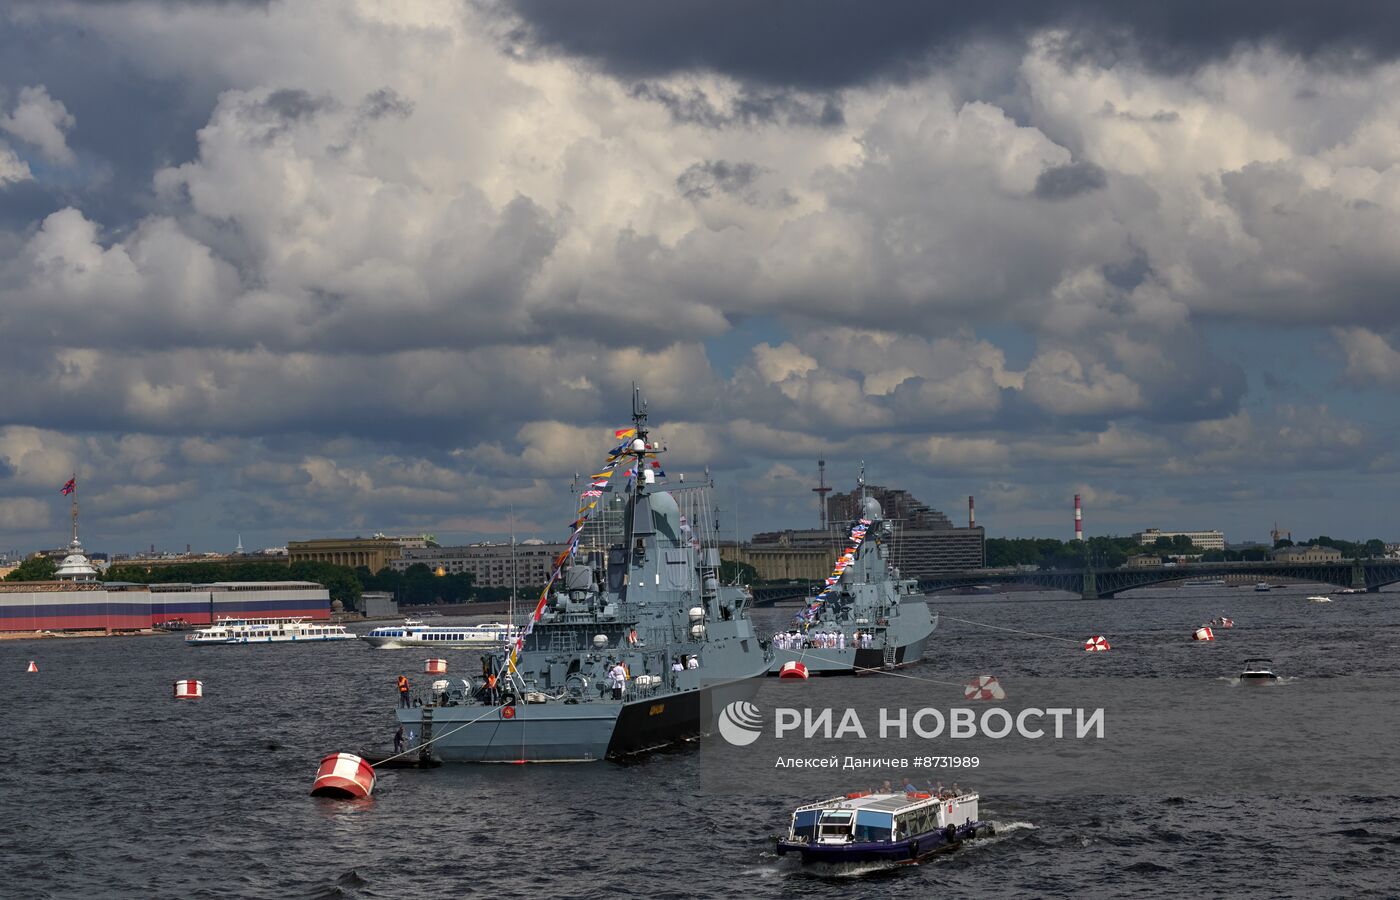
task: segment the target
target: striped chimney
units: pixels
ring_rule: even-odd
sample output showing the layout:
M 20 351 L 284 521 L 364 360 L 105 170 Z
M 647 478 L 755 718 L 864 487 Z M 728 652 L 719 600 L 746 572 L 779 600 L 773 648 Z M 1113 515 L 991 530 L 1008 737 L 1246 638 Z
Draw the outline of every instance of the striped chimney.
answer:
M 975 528 L 975 516 L 974 497 L 969 494 L 968 503 L 968 516 L 969 528 Z
M 1081 499 L 1079 494 L 1074 494 L 1074 522 L 1075 540 L 1080 541 L 1084 540 L 1083 539 Z

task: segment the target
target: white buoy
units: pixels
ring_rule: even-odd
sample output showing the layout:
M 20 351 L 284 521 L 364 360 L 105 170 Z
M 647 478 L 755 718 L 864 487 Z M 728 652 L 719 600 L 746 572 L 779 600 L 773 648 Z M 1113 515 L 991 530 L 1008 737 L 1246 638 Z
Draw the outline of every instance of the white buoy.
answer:
M 1107 640 L 1102 635 L 1095 635 L 1087 639 L 1084 645 L 1085 652 L 1102 652 L 1110 650 L 1111 646 Z
M 1196 629 L 1193 634 L 1193 640 L 1198 641 L 1215 641 L 1213 630 L 1208 626 L 1201 626 Z
M 194 700 L 201 699 L 203 695 L 202 682 L 198 680 L 188 679 L 186 680 L 180 680 L 175 682 L 173 692 L 174 699 L 181 700 Z
M 31 660 L 29 663 L 26 671 L 29 673 L 38 673 L 38 668 L 35 661 Z
M 425 669 L 425 673 L 430 674 L 445 674 L 448 670 L 447 660 L 439 658 L 435 658 L 426 660 Z
M 807 668 L 801 661 L 790 660 L 781 666 L 778 677 L 782 679 L 805 680 L 809 678 L 809 673 Z
M 361 757 L 347 753 L 334 753 L 322 758 L 310 795 L 338 799 L 364 799 L 370 796 L 374 787 L 376 777 L 373 767 Z
M 972 701 L 1000 701 L 1006 699 L 1006 693 L 996 677 L 984 675 L 976 677 L 964 684 L 964 699 Z

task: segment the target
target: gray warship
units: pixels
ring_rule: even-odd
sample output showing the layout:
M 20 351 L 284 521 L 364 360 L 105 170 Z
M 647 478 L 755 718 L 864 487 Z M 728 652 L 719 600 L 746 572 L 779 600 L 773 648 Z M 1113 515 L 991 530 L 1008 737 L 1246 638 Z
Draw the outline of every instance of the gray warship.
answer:
M 859 480 L 861 497 L 855 517 L 848 525 L 843 567 L 797 617 L 789 630 L 773 634 L 774 659 L 769 674 L 788 676 L 798 667 L 806 674 L 856 674 L 918 663 L 937 624 L 915 579 L 901 578 L 891 558 L 895 523 L 885 518 L 878 500 L 866 495 L 863 465 Z
M 657 456 L 666 449 L 649 438 L 645 403 L 634 393 L 634 434 L 613 452 L 632 466 L 625 488 L 601 487 L 602 523 L 561 562 L 559 579 L 546 592 L 512 666 L 509 648 L 482 655 L 480 675 L 441 679 L 397 712 L 403 729 L 415 733 L 421 763 L 444 762 L 508 763 L 588 761 L 625 757 L 689 740 L 712 731 L 720 711 L 729 704 L 753 699 L 772 660 L 748 618 L 749 594 L 742 588 L 721 585 L 708 478 L 697 484 L 665 484 Z

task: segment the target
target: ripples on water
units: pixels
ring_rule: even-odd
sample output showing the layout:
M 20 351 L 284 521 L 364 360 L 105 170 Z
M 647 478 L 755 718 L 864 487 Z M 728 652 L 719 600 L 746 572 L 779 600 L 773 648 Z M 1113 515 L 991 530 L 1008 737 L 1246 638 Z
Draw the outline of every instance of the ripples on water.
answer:
M 979 895 L 1002 896 L 1391 896 L 1400 833 L 1395 768 L 1375 772 L 1374 787 L 1342 795 L 1244 790 L 1203 773 L 1174 791 L 1114 782 L 1111 789 L 1050 796 L 990 767 L 974 779 L 984 792 L 983 817 L 1001 823 L 1000 832 L 926 864 L 856 880 L 813 878 L 772 853 L 771 836 L 783 829 L 792 806 L 813 799 L 775 779 L 769 758 L 717 774 L 704 747 L 661 753 L 627 765 L 457 767 L 383 772 L 371 802 L 337 803 L 306 796 L 321 754 L 387 741 L 393 730 L 394 678 L 402 668 L 417 682 L 425 653 L 346 646 L 186 648 L 178 636 L 113 639 L 0 642 L 0 688 L 8 714 L 0 758 L 0 897 L 362 898 L 513 897 L 779 897 Z M 1004 679 L 1113 677 L 1171 694 L 1173 679 L 1205 680 L 1238 701 L 1241 689 L 1225 684 L 1246 656 L 1272 656 L 1277 672 L 1295 680 L 1267 702 L 1288 704 L 1332 678 L 1400 675 L 1400 618 L 1393 594 L 1341 598 L 1330 606 L 1307 605 L 1298 587 L 1261 596 L 1245 590 L 1161 589 L 1098 602 L 1051 600 L 1039 594 L 936 599 L 933 605 L 953 616 L 1075 638 L 1105 633 L 1115 649 L 1091 656 L 1070 645 L 945 621 L 928 661 L 910 672 L 940 681 L 993 672 Z M 878 703 L 893 681 L 873 676 L 804 684 L 808 702 Z M 1212 647 L 1189 642 L 1190 628 L 1223 612 L 1237 621 Z M 169 700 L 174 679 L 202 678 L 207 699 L 191 704 Z M 792 702 L 786 687 L 770 680 L 758 704 Z M 1336 742 L 1337 765 L 1347 765 L 1347 734 L 1317 736 Z M 760 625 L 769 631 L 788 614 L 759 611 Z M 1307 773 L 1288 773 L 1282 784 L 1307 786 Z M 834 773 L 829 793 L 849 789 L 849 779 Z M 1287 771 L 1283 753 L 1258 765 Z M 38 676 L 22 671 L 31 657 L 42 667 Z

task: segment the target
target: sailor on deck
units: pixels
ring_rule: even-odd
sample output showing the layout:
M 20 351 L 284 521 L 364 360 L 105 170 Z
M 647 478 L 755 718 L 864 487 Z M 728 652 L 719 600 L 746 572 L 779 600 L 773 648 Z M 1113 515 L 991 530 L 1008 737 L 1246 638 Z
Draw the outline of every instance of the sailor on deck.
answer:
M 613 699 L 618 700 L 622 699 L 627 679 L 627 673 L 623 664 L 619 662 L 608 671 L 608 679 L 613 691 Z

